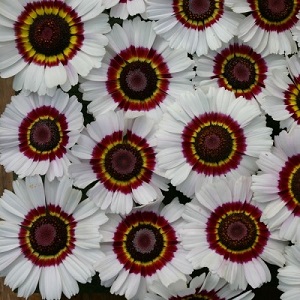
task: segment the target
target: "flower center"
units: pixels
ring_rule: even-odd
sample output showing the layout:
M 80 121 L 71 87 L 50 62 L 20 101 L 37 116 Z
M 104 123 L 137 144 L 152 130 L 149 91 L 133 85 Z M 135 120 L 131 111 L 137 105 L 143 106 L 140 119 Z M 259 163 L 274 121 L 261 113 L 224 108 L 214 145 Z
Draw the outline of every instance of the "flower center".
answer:
M 47 27 L 46 25 L 45 28 L 41 30 L 41 39 L 51 41 L 53 37 L 54 30 L 49 26 Z
M 105 158 L 105 167 L 107 171 L 111 176 L 117 180 L 123 181 L 127 181 L 139 174 L 142 168 L 143 164 L 143 160 L 138 150 L 134 147 L 128 144 L 117 144 L 109 150 Z
M 116 150 L 115 148 L 115 151 L 110 155 L 112 155 L 111 160 L 111 165 L 114 170 L 118 173 L 123 175 L 126 174 L 132 173 L 136 165 L 137 161 L 136 155 L 127 149 L 120 149 Z
M 247 228 L 244 223 L 240 221 L 238 221 L 231 223 L 227 228 L 227 236 L 229 236 L 231 240 L 240 240 L 247 236 L 248 230 L 247 232 Z
M 251 73 L 251 72 L 248 67 L 244 64 L 240 62 L 238 62 L 234 67 L 232 73 L 235 78 L 239 81 L 248 81 L 250 77 Z
M 122 70 L 119 79 L 121 88 L 127 97 L 132 100 L 144 100 L 152 96 L 157 89 L 157 85 L 158 79 L 155 71 L 149 62 L 144 62 L 140 61 L 136 61 L 127 64 Z
M 29 230 L 30 234 L 29 238 L 31 246 L 33 250 L 41 255 L 50 256 L 58 254 L 62 250 L 66 247 L 68 239 L 67 232 L 67 226 L 63 220 L 58 217 L 51 215 L 45 215 L 47 216 L 42 216 L 35 220 Z
M 234 57 L 230 60 L 229 60 L 225 66 L 224 71 L 224 76 L 233 89 L 243 89 L 241 90 L 249 89 L 255 82 L 255 78 L 256 74 L 255 65 L 248 59 L 244 57 Z
M 70 28 L 67 22 L 59 16 L 55 15 L 42 15 L 35 18 L 29 29 L 29 41 L 33 47 L 34 50 L 39 53 L 47 56 L 56 55 L 64 52 L 62 51 L 69 46 L 71 35 Z
M 280 22 L 284 20 L 290 16 L 293 12 L 295 4 L 295 0 L 265 0 L 263 1 L 258 1 L 258 6 L 262 17 L 271 22 Z
M 136 251 L 144 254 L 145 253 L 150 253 L 154 249 L 156 242 L 155 236 L 152 230 L 145 228 L 142 229 L 138 230 L 135 234 L 133 241 L 133 245 Z
M 215 134 L 212 133 L 212 134 L 205 137 L 204 140 L 204 144 L 206 148 L 211 150 L 218 149 L 220 146 L 221 140 L 219 136 Z
M 232 151 L 233 143 L 232 138 L 230 134 L 227 129 L 221 126 L 217 125 L 208 125 L 210 126 L 203 127 L 198 133 L 195 139 L 195 147 L 196 151 L 200 158 L 206 162 L 218 162 L 223 161 L 229 157 Z
M 60 139 L 60 131 L 55 121 L 48 119 L 39 119 L 38 121 L 34 123 L 30 131 L 30 138 L 29 138 L 31 146 L 32 146 L 37 150 L 42 152 L 45 151 L 50 151 L 54 149 L 59 145 Z
M 147 80 L 146 75 L 140 70 L 142 69 L 137 69 L 135 70 L 130 70 L 127 75 L 126 80 L 127 86 L 132 90 L 136 92 L 140 92 L 144 90 L 146 88 L 147 84 Z
M 185 14 L 189 19 L 197 21 L 201 21 L 206 20 L 211 17 L 212 17 L 217 7 L 216 6 L 216 1 L 206 0 L 184 0 L 183 3 L 183 10 Z
M 56 235 L 56 231 L 54 226 L 52 225 L 54 224 L 42 224 L 35 230 L 34 237 L 37 244 L 41 246 L 46 247 L 51 245 L 55 239 Z
M 159 257 L 164 247 L 164 240 L 162 235 L 158 228 L 155 227 L 150 224 L 140 224 L 137 226 L 132 228 L 132 230 L 128 233 L 126 243 L 126 248 L 129 253 L 134 260 L 141 262 L 150 262 Z
M 221 221 L 219 225 L 218 232 L 219 237 L 221 242 L 227 249 L 232 250 L 238 251 L 245 250 L 250 248 L 254 245 L 257 235 L 257 229 L 255 224 L 253 220 L 247 215 L 243 213 L 231 213 L 233 214 L 226 215 Z
M 194 14 L 195 15 L 199 15 L 197 16 L 207 13 L 209 10 L 211 5 L 210 0 L 190 0 L 189 3 L 188 2 L 190 12 Z

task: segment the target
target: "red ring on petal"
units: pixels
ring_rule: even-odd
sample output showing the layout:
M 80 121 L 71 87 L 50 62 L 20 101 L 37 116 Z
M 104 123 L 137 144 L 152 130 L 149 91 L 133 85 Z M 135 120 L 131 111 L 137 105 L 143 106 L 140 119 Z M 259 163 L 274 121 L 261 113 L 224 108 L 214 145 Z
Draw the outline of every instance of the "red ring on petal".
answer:
M 207 240 L 209 244 L 209 248 L 221 255 L 226 259 L 232 261 L 232 262 L 243 263 L 250 261 L 254 258 L 258 257 L 264 250 L 269 238 L 270 233 L 266 225 L 260 221 L 261 215 L 261 211 L 255 206 L 249 203 L 237 202 L 229 202 L 217 207 L 211 214 L 207 222 L 206 231 Z M 244 223 L 248 231 L 248 232 L 236 235 L 232 239 L 232 232 L 226 232 L 231 230 L 230 225 L 234 222 L 238 221 Z
M 252 11 L 252 15 L 255 20 L 256 25 L 263 29 L 267 31 L 271 31 L 282 32 L 291 29 L 298 21 L 297 15 L 298 15 L 300 8 L 300 4 L 298 0 L 282 0 L 278 1 L 270 0 L 266 0 L 262 1 L 258 0 L 247 0 Z
M 240 45 L 236 43 L 228 46 L 215 56 L 213 70 L 214 75 L 212 77 L 218 79 L 218 85 L 227 89 L 235 93 L 236 97 L 242 96 L 249 100 L 258 95 L 265 86 L 264 82 L 267 77 L 268 68 L 266 62 L 262 56 L 247 45 Z M 233 72 L 233 68 L 239 63 L 244 66 L 244 72 L 248 70 L 249 74 L 237 76 Z
M 204 31 L 208 27 L 212 26 L 214 23 L 218 22 L 224 13 L 224 1 L 218 0 L 203 0 L 197 1 L 200 3 L 193 3 L 189 0 L 173 0 L 173 4 L 172 4 L 174 15 L 178 21 L 186 28 L 195 30 L 200 31 Z
M 153 275 L 154 274 L 172 260 L 177 250 L 177 246 L 178 242 L 175 231 L 171 224 L 162 216 L 150 211 L 138 211 L 127 216 L 120 222 L 115 231 L 113 239 L 113 250 L 119 261 L 129 273 L 140 274 L 144 277 Z M 142 251 L 139 252 L 134 244 L 134 238 L 130 239 L 131 236 L 135 237 L 139 233 L 137 229 L 143 230 L 144 229 L 152 231 L 154 236 L 156 237 L 156 241 L 151 241 L 152 243 L 156 243 L 149 252 Z
M 69 255 L 70 255 L 75 247 L 75 243 L 76 239 L 75 234 L 76 222 L 72 215 L 68 214 L 62 210 L 60 206 L 49 204 L 46 206 L 40 206 L 35 209 L 30 210 L 24 218 L 21 224 L 19 234 L 19 242 L 21 250 L 25 257 L 31 261 L 35 266 L 44 267 L 58 265 Z M 56 232 L 53 233 L 52 241 L 47 237 L 43 237 L 38 235 L 48 233 L 42 226 L 47 224 L 47 219 L 54 218 L 55 222 L 63 224 L 65 230 L 59 230 L 59 228 L 51 228 Z M 52 243 L 55 241 L 59 241 L 64 240 L 63 244 L 58 245 Z M 61 234 L 65 234 L 61 238 L 54 235 L 58 235 Z M 53 227 L 53 225 L 49 223 L 49 225 Z
M 182 135 L 182 148 L 183 154 L 187 161 L 197 173 L 202 173 L 208 176 L 211 175 L 215 176 L 225 174 L 239 166 L 246 149 L 246 139 L 243 130 L 237 122 L 229 116 L 221 113 L 210 112 L 194 118 L 184 127 Z M 225 140 L 218 144 L 216 149 L 211 149 L 204 143 L 199 144 L 197 137 L 203 133 L 209 138 L 209 133 L 203 132 L 208 130 L 213 129 L 211 134 L 215 135 L 224 131 L 226 134 Z M 222 153 L 224 145 L 227 151 L 225 157 Z M 215 155 L 219 153 L 223 155 L 219 158 Z M 226 138 L 231 140 L 225 143 Z M 201 148 L 201 153 L 196 149 Z M 201 137 L 201 141 L 206 137 Z M 214 130 L 218 128 L 223 130 Z M 230 141 L 230 149 L 228 147 Z
M 28 63 L 33 63 L 44 66 L 56 66 L 60 64 L 66 65 L 77 53 L 80 49 L 83 43 L 84 37 L 84 26 L 75 9 L 62 1 L 49 0 L 49 1 L 42 0 L 27 3 L 16 21 L 14 25 L 16 47 L 24 60 Z M 57 26 L 57 22 L 62 22 L 61 26 Z
M 128 130 L 124 139 L 122 131 L 118 131 L 106 136 L 100 141 L 97 143 L 92 152 L 92 158 L 90 161 L 91 166 L 99 181 L 110 191 L 120 191 L 125 194 L 129 194 L 144 182 L 150 183 L 156 163 L 156 155 L 153 148 L 148 143 L 146 139 L 140 137 Z M 136 166 L 127 166 L 127 173 L 121 172 L 116 167 L 114 170 L 114 163 L 113 165 L 111 154 L 114 154 L 114 149 L 120 150 L 123 147 L 127 151 L 131 151 L 133 156 L 136 156 Z M 122 163 L 127 165 L 127 161 Z
M 44 105 L 35 109 L 28 113 L 26 117 L 22 121 L 19 127 L 18 139 L 19 141 L 19 151 L 29 158 L 35 161 L 49 160 L 51 161 L 57 158 L 61 158 L 66 152 L 66 146 L 69 140 L 68 133 L 68 125 L 67 120 L 64 114 L 60 113 L 56 108 L 49 106 Z M 45 121 L 51 123 L 54 128 L 57 128 L 55 133 L 48 132 L 48 134 L 52 134 L 55 135 L 55 143 L 51 146 L 51 141 L 48 141 L 48 145 L 46 151 L 42 146 L 43 143 L 41 139 L 38 143 L 33 143 L 32 136 L 33 130 L 36 125 L 40 122 L 44 122 Z M 49 129 L 50 132 L 54 130 Z
M 123 50 L 114 57 L 110 61 L 107 73 L 106 87 L 108 92 L 116 103 L 118 103 L 118 107 L 126 111 L 148 111 L 156 108 L 167 97 L 170 82 L 169 80 L 172 76 L 169 72 L 169 68 L 162 55 L 152 48 L 148 49 L 144 47 L 140 47 L 131 46 L 124 50 Z M 131 75 L 135 71 L 139 73 L 141 84 L 132 88 L 130 93 L 130 81 L 128 85 L 128 76 Z M 130 68 L 131 73 L 125 72 L 126 68 Z M 126 83 L 127 81 L 128 88 L 124 89 Z M 139 92 L 137 91 L 143 87 L 143 89 Z M 147 68 L 147 72 L 142 70 Z

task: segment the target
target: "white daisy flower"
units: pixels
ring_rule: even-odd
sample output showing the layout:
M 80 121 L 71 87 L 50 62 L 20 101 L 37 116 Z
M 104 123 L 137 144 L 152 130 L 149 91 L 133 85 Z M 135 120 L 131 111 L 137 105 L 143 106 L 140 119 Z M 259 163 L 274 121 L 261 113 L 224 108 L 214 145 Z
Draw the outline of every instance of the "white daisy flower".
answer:
M 194 195 L 197 180 L 202 184 L 220 177 L 231 177 L 236 178 L 241 175 L 253 175 L 258 169 L 255 163 L 261 151 L 268 151 L 272 145 L 271 128 L 266 127 L 265 117 L 261 115 L 260 108 L 242 97 L 236 98 L 233 93 L 223 88 L 210 88 L 207 95 L 199 89 L 192 93 L 186 93 L 179 97 L 164 115 L 157 133 L 157 151 L 158 167 L 165 171 L 165 175 L 177 189 L 190 198 Z
M 110 292 L 114 294 L 123 295 L 128 299 L 145 299 L 145 295 L 148 290 L 150 284 L 155 280 L 161 282 L 164 286 L 168 286 L 173 283 L 180 281 L 186 282 L 188 274 L 192 273 L 193 269 L 190 264 L 186 259 L 186 251 L 182 248 L 178 234 L 178 229 L 183 226 L 183 221 L 181 217 L 185 205 L 180 204 L 176 198 L 171 203 L 165 206 L 158 202 L 134 209 L 129 215 L 122 217 L 116 214 L 109 215 L 109 221 L 99 230 L 103 237 L 101 248 L 106 256 L 100 259 L 96 265 L 96 269 L 99 273 L 101 284 L 108 287 L 111 286 Z
M 278 71 L 274 72 L 272 76 L 266 80 L 267 84 L 267 87 L 264 93 L 265 95 L 261 101 L 261 106 L 265 112 L 273 118 L 273 120 L 279 121 L 280 127 L 290 130 L 294 123 L 300 124 L 300 101 L 299 103 L 300 95 L 300 61 L 299 56 L 295 55 L 291 57 L 286 59 L 289 72 L 287 73 Z
M 275 136 L 274 141 L 275 145 L 270 152 L 262 152 L 257 163 L 261 171 L 258 175 L 253 175 L 253 182 L 252 189 L 254 192 L 254 200 L 263 208 L 263 220 L 268 224 L 270 228 L 279 228 L 279 236 L 294 243 L 300 241 L 300 191 L 299 187 L 300 173 L 300 145 L 299 141 L 300 127 L 297 126 L 289 132 L 283 131 L 277 136 Z
M 208 54 L 204 55 L 199 58 L 195 57 L 196 67 L 197 65 L 196 73 L 197 75 L 194 82 L 203 88 L 207 89 L 211 86 L 222 87 L 235 93 L 236 97 L 242 96 L 248 100 L 255 102 L 256 99 L 259 103 L 264 95 L 264 91 L 266 87 L 267 80 L 272 76 L 272 71 L 277 70 L 283 74 L 288 73 L 285 59 L 280 55 L 273 54 L 267 55 L 263 55 L 258 53 L 251 47 L 242 43 L 239 39 L 235 38 L 223 47 L 216 51 L 209 51 Z
M 171 48 L 180 49 L 184 49 L 191 54 L 195 53 L 199 56 L 207 53 L 209 49 L 216 50 L 226 43 L 237 34 L 237 29 L 242 19 L 242 15 L 232 12 L 227 6 L 227 0 L 206 0 L 202 1 L 194 0 L 168 0 L 164 1 L 156 0 L 147 0 L 146 14 L 150 20 L 156 20 L 154 27 L 155 32 L 160 35 L 168 41 Z
M 41 178 L 37 175 L 32 177 L 26 177 L 25 181 L 20 179 L 13 182 L 14 193 L 6 189 L 0 201 L 0 236 L 0 274 L 5 277 L 4 283 L 14 290 L 18 288 L 18 296 L 28 298 L 38 287 L 42 298 L 49 300 L 60 299 L 62 292 L 69 298 L 79 292 L 78 282 L 83 283 L 90 281 L 95 272 L 93 264 L 104 255 L 100 250 L 101 235 L 99 233 L 99 226 L 107 221 L 107 217 L 88 199 L 81 201 L 81 192 L 72 188 L 72 181 L 65 176 L 61 181 L 56 180 L 49 182 L 46 178 L 44 186 Z
M 1 77 L 6 78 L 14 76 L 13 87 L 16 91 L 23 89 L 42 94 L 52 94 L 58 84 L 65 92 L 78 83 L 78 74 L 86 76 L 92 68 L 97 68 L 101 66 L 101 60 L 105 52 L 104 48 L 107 44 L 107 38 L 103 35 L 110 31 L 107 14 L 100 14 L 104 9 L 100 0 L 81 0 L 77 1 L 69 0 L 64 1 L 60 0 L 23 0 L 2 0 L 0 14 L 0 29 L 1 33 L 0 40 L 0 71 Z
M 247 43 L 258 52 L 263 52 L 266 54 L 272 53 L 279 54 L 289 54 L 297 52 L 297 45 L 293 37 L 293 33 L 298 30 L 295 28 L 300 26 L 300 22 L 297 16 L 300 9 L 300 4 L 298 0 L 280 0 L 276 1 L 270 0 L 266 1 L 262 0 L 227 0 L 227 4 L 237 13 L 247 14 L 247 16 L 241 23 L 239 27 L 238 36 L 243 42 Z
M 167 105 L 173 102 L 176 95 L 186 90 L 193 90 L 193 86 L 191 80 L 195 75 L 193 68 L 193 61 L 187 57 L 187 53 L 182 50 L 173 51 L 164 40 L 157 36 L 153 30 L 153 22 L 149 22 L 141 21 L 139 17 L 132 20 L 125 20 L 122 27 L 117 24 L 114 25 L 112 31 L 107 35 L 109 42 L 106 53 L 103 59 L 102 67 L 97 69 L 93 69 L 80 86 L 80 88 L 83 93 L 83 99 L 91 102 L 88 106 L 88 110 L 96 117 L 110 110 L 123 110 L 127 117 L 136 117 L 140 115 L 146 114 L 155 119 L 159 118 Z
M 271 274 L 265 262 L 279 266 L 283 266 L 285 260 L 283 254 L 286 243 L 279 239 L 276 232 L 269 231 L 268 226 L 261 221 L 261 211 L 252 200 L 252 193 L 250 189 L 251 183 L 251 177 L 241 177 L 235 181 L 218 180 L 220 181 L 206 185 L 196 191 L 196 198 L 187 204 L 183 217 L 189 223 L 180 230 L 183 247 L 189 251 L 187 257 L 191 262 L 195 269 L 206 267 L 230 283 L 233 288 L 246 289 L 248 284 L 253 288 L 258 288 L 264 283 L 271 280 Z
M 150 293 L 146 294 L 145 300 L 161 300 L 165 299 L 170 300 L 183 300 L 202 299 L 243 300 L 250 300 L 254 298 L 254 293 L 250 290 L 246 291 L 238 289 L 234 290 L 232 289 L 226 280 L 222 279 L 218 276 L 209 272 L 207 275 L 203 273 L 199 276 L 194 277 L 189 283 L 187 287 L 186 284 L 181 285 L 179 281 L 174 284 L 171 284 L 169 288 L 163 286 L 160 282 L 154 281 L 152 285 L 149 287 Z
M 72 152 L 81 162 L 72 164 L 69 169 L 71 176 L 75 179 L 74 184 L 80 188 L 84 188 L 93 183 L 95 184 L 87 190 L 87 195 L 103 210 L 109 209 L 112 213 L 128 214 L 132 209 L 135 203 L 143 205 L 162 198 L 162 194 L 161 190 L 167 190 L 168 188 L 166 179 L 159 175 L 156 159 L 156 141 L 154 137 L 155 129 L 153 120 L 143 116 L 133 119 L 128 120 L 124 119 L 124 115 L 121 111 L 117 112 L 110 111 L 105 114 L 100 116 L 97 120 L 89 124 L 78 140 L 78 144 L 72 148 Z
M 0 119 L 0 162 L 5 168 L 6 172 L 14 172 L 21 177 L 36 175 L 46 175 L 50 181 L 55 177 L 61 177 L 68 174 L 68 167 L 72 158 L 69 148 L 76 143 L 83 128 L 83 116 L 81 112 L 82 105 L 77 100 L 76 96 L 70 96 L 59 89 L 57 89 L 53 97 L 46 95 L 41 96 L 36 93 L 31 93 L 27 95 L 21 94 L 12 97 L 11 103 L 7 105 Z
M 284 267 L 279 268 L 277 276 L 279 281 L 278 289 L 282 291 L 281 300 L 299 300 L 300 288 L 299 282 L 300 280 L 300 259 L 299 261 L 300 253 L 300 244 L 296 244 L 286 248 L 285 255 L 286 259 L 286 263 Z

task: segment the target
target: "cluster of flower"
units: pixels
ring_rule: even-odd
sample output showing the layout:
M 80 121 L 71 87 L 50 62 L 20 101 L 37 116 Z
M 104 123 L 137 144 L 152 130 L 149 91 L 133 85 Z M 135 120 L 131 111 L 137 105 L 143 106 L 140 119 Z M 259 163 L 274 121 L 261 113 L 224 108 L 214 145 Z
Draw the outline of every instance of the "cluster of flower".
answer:
M 13 87 L 16 92 L 0 118 L 0 163 L 6 171 L 14 173 L 13 191 L 5 190 L 0 201 L 0 276 L 5 277 L 5 284 L 18 291 L 18 296 L 29 297 L 37 288 L 44 299 L 60 299 L 62 293 L 69 298 L 79 292 L 79 283 L 88 283 L 94 275 L 114 294 L 123 295 L 128 299 L 238 299 L 249 300 L 254 297 L 253 290 L 271 280 L 269 264 L 277 266 L 279 286 L 283 299 L 298 299 L 300 290 L 300 145 L 300 59 L 297 52 L 300 39 L 300 1 L 294 0 L 0 0 L 0 74 L 2 78 L 14 77 Z M 165 195 L 172 186 L 179 195 L 167 203 Z M 269 123 L 269 119 L 280 128 L 275 133 Z

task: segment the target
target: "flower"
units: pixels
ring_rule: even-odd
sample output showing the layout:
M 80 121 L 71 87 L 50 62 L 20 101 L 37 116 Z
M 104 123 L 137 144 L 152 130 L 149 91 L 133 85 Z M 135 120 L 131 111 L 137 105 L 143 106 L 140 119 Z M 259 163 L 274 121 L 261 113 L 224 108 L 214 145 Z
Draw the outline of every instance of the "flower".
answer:
M 113 213 L 128 214 L 132 209 L 134 202 L 143 205 L 162 198 L 162 194 L 160 189 L 167 190 L 166 179 L 157 174 L 156 157 L 154 133 L 154 122 L 145 116 L 139 117 L 133 120 L 125 120 L 124 115 L 121 111 L 117 112 L 110 111 L 105 114 L 100 116 L 97 120 L 87 125 L 86 131 L 79 137 L 78 144 L 72 148 L 72 153 L 80 159 L 80 162 L 72 164 L 69 169 L 71 176 L 75 179 L 74 184 L 80 188 L 84 188 L 92 183 L 96 183 L 88 190 L 87 194 L 101 209 L 105 210 L 109 208 Z
M 180 300 L 203 299 L 218 299 L 227 300 L 231 299 L 246 300 L 250 300 L 254 297 L 254 293 L 250 290 L 245 292 L 242 290 L 232 290 L 229 285 L 225 280 L 220 278 L 216 275 L 209 272 L 207 275 L 203 273 L 199 276 L 194 277 L 189 283 L 189 287 L 185 286 L 182 287 L 179 283 L 173 284 L 168 288 L 167 288 L 160 283 L 156 281 L 149 287 L 150 293 L 146 294 L 145 300 L 159 300 L 163 299 L 174 300 Z
M 180 96 L 164 115 L 157 133 L 157 151 L 158 167 L 165 171 L 165 176 L 170 179 L 172 184 L 190 198 L 194 195 L 196 182 L 200 181 L 203 185 L 208 181 L 221 177 L 231 177 L 236 178 L 240 175 L 250 175 L 257 171 L 256 161 L 261 151 L 268 151 L 272 144 L 271 129 L 265 126 L 265 118 L 261 115 L 259 107 L 241 97 L 236 99 L 233 93 L 223 88 L 211 88 L 206 95 L 199 89 L 192 93 L 186 93 Z
M 104 47 L 107 43 L 107 39 L 103 34 L 109 32 L 108 16 L 100 13 L 104 10 L 101 1 L 95 0 L 63 1 L 59 0 L 23 1 L 19 0 L 15 1 L 3 0 L 0 15 L 3 20 L 0 25 L 0 30 L 2 34 L 0 38 L 0 67 L 1 77 L 6 78 L 15 76 L 13 86 L 15 90 L 24 89 L 41 94 L 52 94 L 59 84 L 63 90 L 68 91 L 70 87 L 78 83 L 78 74 L 83 76 L 88 74 L 93 67 L 100 67 L 102 58 L 105 52 Z
M 300 265 L 299 255 L 300 251 L 300 244 L 290 246 L 285 249 L 286 265 L 280 268 L 279 267 L 277 276 L 279 281 L 278 289 L 284 292 L 283 293 L 280 299 L 286 300 L 290 300 L 297 299 L 300 291 L 299 287 Z
M 80 291 L 77 282 L 86 283 L 95 273 L 93 263 L 104 255 L 100 250 L 100 241 L 99 226 L 107 221 L 107 217 L 88 199 L 80 202 L 82 193 L 72 188 L 72 181 L 64 176 L 61 181 L 56 180 L 49 182 L 46 178 L 44 186 L 40 176 L 36 175 L 32 177 L 26 177 L 25 181 L 20 179 L 13 182 L 14 193 L 6 189 L 0 201 L 0 251 L 1 255 L 0 264 L 1 276 L 6 276 L 5 283 L 13 289 L 18 289 L 18 296 L 29 297 L 39 284 L 39 291 L 43 299 L 60 299 L 62 292 L 69 298 Z
M 153 28 L 153 22 L 144 22 L 138 17 L 131 21 L 125 20 L 122 27 L 117 24 L 114 25 L 112 31 L 107 35 L 109 42 L 103 61 L 101 68 L 92 70 L 84 82 L 80 85 L 80 89 L 83 93 L 83 99 L 92 102 L 88 105 L 88 109 L 95 117 L 108 111 L 120 109 L 126 112 L 126 117 L 135 117 L 146 114 L 157 120 L 161 116 L 162 112 L 169 103 L 174 102 L 174 96 L 180 93 L 184 90 L 192 90 L 193 88 L 190 79 L 194 77 L 193 62 L 187 55 L 185 51 L 179 50 L 174 51 L 167 46 L 169 45 L 154 33 Z
M 40 96 L 36 93 L 32 93 L 28 95 L 22 93 L 12 97 L 11 103 L 8 104 L 0 119 L 0 163 L 5 166 L 6 172 L 14 172 L 21 177 L 39 174 L 44 175 L 46 174 L 49 180 L 68 174 L 68 168 L 72 156 L 69 150 L 76 142 L 83 127 L 83 116 L 81 112 L 82 105 L 77 100 L 75 96 L 70 97 L 58 88 L 52 98 L 47 95 Z
M 254 199 L 261 207 L 263 211 L 263 220 L 268 224 L 270 228 L 280 228 L 279 237 L 295 242 L 300 242 L 300 195 L 299 190 L 300 168 L 300 145 L 298 139 L 300 132 L 300 127 L 297 126 L 289 132 L 283 131 L 277 136 L 275 136 L 274 141 L 275 146 L 268 152 L 262 152 L 257 162 L 261 172 L 257 175 L 253 175 L 253 182 L 252 189 L 254 192 Z
M 250 189 L 251 183 L 251 177 L 241 177 L 235 181 L 226 181 L 222 178 L 217 182 L 205 185 L 203 188 L 198 188 L 196 192 L 196 198 L 186 205 L 186 209 L 182 217 L 188 222 L 180 231 L 183 247 L 190 252 L 186 255 L 195 269 L 206 267 L 230 283 L 233 288 L 246 289 L 248 283 L 253 288 L 260 287 L 262 284 L 271 280 L 271 274 L 265 262 L 279 266 L 283 266 L 285 260 L 283 254 L 283 250 L 286 244 L 278 238 L 276 231 L 270 231 L 267 226 L 261 220 L 261 211 L 252 200 L 252 193 Z
M 300 95 L 300 60 L 297 55 L 295 55 L 289 58 L 286 58 L 287 64 L 289 70 L 288 74 L 277 71 L 273 73 L 273 76 L 267 79 L 267 87 L 265 91 L 265 95 L 261 101 L 261 106 L 264 111 L 268 114 L 275 120 L 280 122 L 280 127 L 290 130 L 294 123 L 300 124 L 300 107 L 299 103 Z
M 266 54 L 272 53 L 287 54 L 295 53 L 297 50 L 297 46 L 295 41 L 293 38 L 293 33 L 296 32 L 300 22 L 297 16 L 300 8 L 300 4 L 298 0 L 281 0 L 277 1 L 271 0 L 266 1 L 254 0 L 227 0 L 228 6 L 237 13 L 246 13 L 248 15 L 239 26 L 238 37 L 258 52 L 263 52 Z
M 255 101 L 256 100 L 260 102 L 264 94 L 263 92 L 266 87 L 267 80 L 272 77 L 272 71 L 277 70 L 282 73 L 287 73 L 287 68 L 285 59 L 280 55 L 273 54 L 267 55 L 258 54 L 254 49 L 249 46 L 244 44 L 239 39 L 233 39 L 233 40 L 217 51 L 209 51 L 208 54 L 195 59 L 197 67 L 195 82 L 197 82 L 200 87 L 207 88 L 210 86 L 223 87 L 226 89 L 234 92 L 236 97 L 242 96 L 249 100 Z
M 101 282 L 104 286 L 111 286 L 110 292 L 114 294 L 123 295 L 128 299 L 135 297 L 137 299 L 144 299 L 149 286 L 155 279 L 166 286 L 179 281 L 187 282 L 187 276 L 194 270 L 186 259 L 186 253 L 181 246 L 178 234 L 178 229 L 184 224 L 181 216 L 184 209 L 184 205 L 180 204 L 176 198 L 171 203 L 165 206 L 158 202 L 134 209 L 129 215 L 123 217 L 116 214 L 109 215 L 109 221 L 100 229 L 100 233 L 103 235 L 102 248 L 106 256 L 100 259 L 95 266 L 99 274 Z
M 169 43 L 171 48 L 180 49 L 184 49 L 191 54 L 195 53 L 199 56 L 207 53 L 209 49 L 215 50 L 221 47 L 223 43 L 227 43 L 233 36 L 237 34 L 237 28 L 242 20 L 242 16 L 231 11 L 227 6 L 227 0 L 206 0 L 202 1 L 194 0 L 173 0 L 163 2 L 159 0 L 147 0 L 147 5 L 146 14 L 149 19 L 153 20 L 157 20 L 154 27 L 156 33 L 166 39 Z

